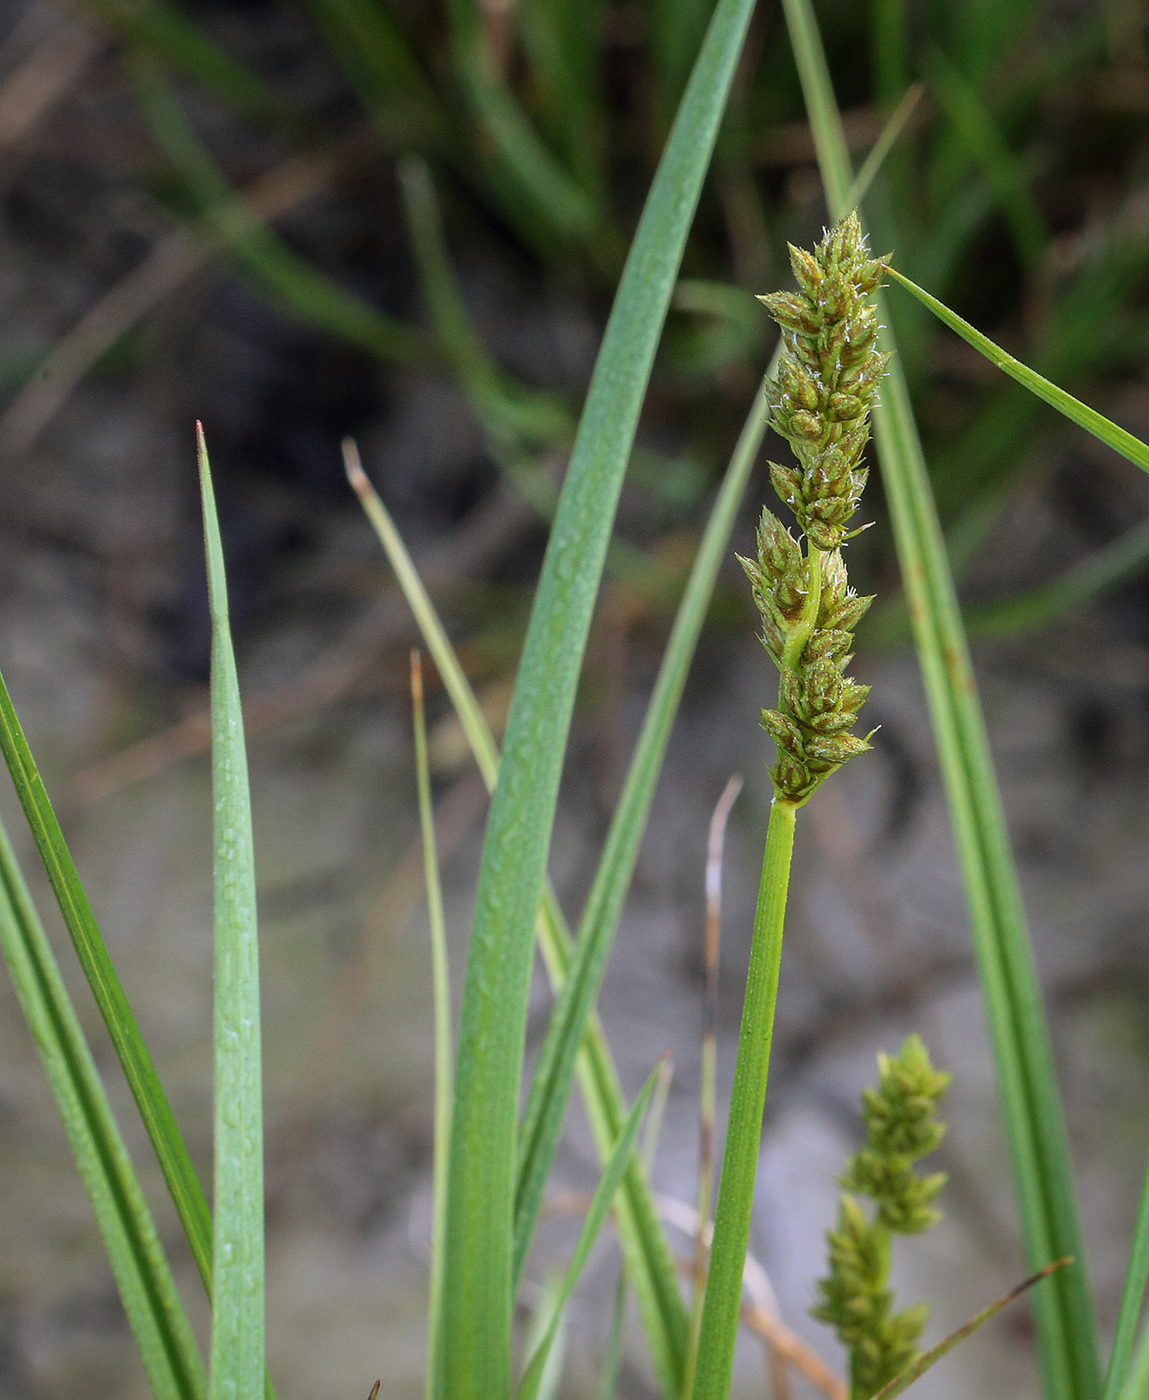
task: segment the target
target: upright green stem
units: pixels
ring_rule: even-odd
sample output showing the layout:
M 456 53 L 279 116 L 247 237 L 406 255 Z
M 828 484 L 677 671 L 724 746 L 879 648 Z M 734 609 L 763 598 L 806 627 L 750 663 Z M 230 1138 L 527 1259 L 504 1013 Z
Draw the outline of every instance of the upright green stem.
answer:
M 707 913 L 704 957 L 706 993 L 701 1055 L 699 1099 L 699 1158 L 697 1204 L 697 1226 L 689 1341 L 682 1396 L 689 1397 L 693 1388 L 702 1318 L 709 1248 L 709 1232 L 714 1195 L 714 1132 L 716 1097 L 716 1051 L 721 930 L 721 877 L 726 825 L 730 810 L 744 785 L 740 776 L 733 776 L 728 782 L 713 813 L 709 831 L 706 876 Z
M 417 649 L 411 652 L 411 683 L 418 797 L 431 942 L 435 1049 L 435 1098 L 433 1164 L 433 1203 L 425 1400 L 435 1400 L 439 1392 L 439 1357 L 447 1179 L 453 1086 L 450 986 L 445 923 L 433 813 L 421 657 Z
M 741 1300 L 744 1263 L 748 1243 L 778 985 L 779 964 L 794 836 L 796 803 L 776 797 L 772 808 L 766 843 L 718 1201 L 692 1400 L 725 1400 L 729 1389 Z

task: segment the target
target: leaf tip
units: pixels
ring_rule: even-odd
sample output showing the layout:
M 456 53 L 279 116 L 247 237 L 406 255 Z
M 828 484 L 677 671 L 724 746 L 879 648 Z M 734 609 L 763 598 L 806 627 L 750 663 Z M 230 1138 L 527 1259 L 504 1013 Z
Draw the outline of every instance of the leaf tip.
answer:
M 362 499 L 370 493 L 370 483 L 363 468 L 357 444 L 352 437 L 343 438 L 341 447 L 345 471 L 351 486 Z

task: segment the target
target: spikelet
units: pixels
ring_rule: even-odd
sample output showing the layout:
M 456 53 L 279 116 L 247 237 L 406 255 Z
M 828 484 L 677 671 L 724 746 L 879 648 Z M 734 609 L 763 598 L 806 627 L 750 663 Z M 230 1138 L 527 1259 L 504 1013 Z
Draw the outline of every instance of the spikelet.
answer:
M 781 671 L 779 707 L 763 711 L 763 724 L 779 748 L 772 775 L 779 798 L 802 804 L 832 771 L 869 747 L 868 740 L 849 733 L 868 690 L 844 676 L 852 651 L 852 633 L 873 599 L 857 597 L 848 586 L 841 552 L 868 473 L 861 459 L 869 434 L 869 415 L 887 360 L 876 348 L 878 325 L 869 297 L 881 282 L 881 262 L 871 260 L 855 213 L 831 229 L 811 254 L 791 246 L 790 258 L 800 291 L 759 297 L 780 326 L 784 349 L 776 376 L 765 385 L 774 427 L 793 447 L 798 467 L 770 463 L 771 484 L 796 517 L 806 549 L 768 509 L 761 514 L 756 560 L 741 559 L 763 622 L 763 644 Z
M 867 1131 L 866 1145 L 850 1159 L 843 1177 L 837 1228 L 828 1232 L 829 1275 L 818 1283 L 819 1300 L 811 1315 L 834 1326 L 841 1341 L 850 1349 L 851 1400 L 867 1400 L 918 1359 L 917 1341 L 928 1318 L 928 1308 L 919 1304 L 895 1313 L 893 1293 L 889 1286 L 891 1234 L 920 1234 L 941 1218 L 933 1204 L 944 1184 L 944 1174 L 917 1175 L 915 1161 L 937 1148 L 946 1128 L 936 1117 L 938 1104 L 952 1077 L 934 1068 L 921 1038 L 911 1034 L 896 1057 L 878 1054 L 879 1087 L 862 1091 L 862 1115 Z M 869 1197 L 875 1208 L 872 1220 L 859 1203 L 857 1196 Z

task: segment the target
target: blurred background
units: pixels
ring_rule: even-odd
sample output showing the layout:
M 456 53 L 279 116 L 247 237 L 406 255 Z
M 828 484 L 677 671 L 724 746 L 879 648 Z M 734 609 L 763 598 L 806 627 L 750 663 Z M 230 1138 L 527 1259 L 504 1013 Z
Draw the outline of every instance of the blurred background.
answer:
M 502 722 L 555 490 L 624 254 L 711 7 L 702 0 L 6 0 L 0 10 L 0 660 L 152 1052 L 206 1179 L 210 1156 L 210 804 L 205 711 L 209 640 L 191 424 L 204 419 L 220 496 L 253 773 L 266 1006 L 271 1364 L 283 1399 L 421 1395 L 431 1139 L 431 1011 L 407 692 L 412 623 L 342 473 L 338 443 L 348 433 L 405 534 L 496 727 Z M 889 298 L 967 611 L 1053 1024 L 1102 1319 L 1112 1326 L 1147 1144 L 1149 1088 L 1149 481 L 1020 391 L 896 291 Z M 817 8 L 855 162 L 896 134 L 863 204 L 876 249 L 1026 361 L 1144 438 L 1149 432 L 1149 8 L 1140 0 L 833 0 Z M 872 529 L 850 546 L 851 581 L 880 597 L 858 640 L 876 749 L 817 795 L 801 821 L 753 1241 L 787 1322 L 839 1366 L 833 1337 L 806 1317 L 872 1057 L 916 1028 L 955 1078 L 938 1166 L 950 1173 L 945 1224 L 897 1254 L 902 1299 L 932 1301 L 935 1340 L 1024 1273 L 957 873 L 878 480 L 866 495 Z M 579 913 L 705 511 L 774 343 L 755 293 L 790 285 L 785 242 L 812 243 L 827 218 L 780 7 L 762 0 L 666 326 L 589 650 L 551 868 L 569 915 Z M 600 1005 L 629 1091 L 669 1044 L 676 1064 L 654 1179 L 669 1197 L 694 1200 L 706 824 L 730 774 L 745 776 L 727 840 L 719 1075 L 728 1090 L 769 790 L 758 714 L 775 686 L 740 571 L 731 559 L 697 657 Z M 6 981 L 0 996 L 0 1400 L 144 1396 L 146 1383 L 31 1041 Z M 431 683 L 436 790 L 456 980 L 460 975 L 486 801 L 442 694 Z M 1037 1395 L 1036 1362 L 1025 1303 L 1005 1313 L 918 1386 L 925 1397 Z M 564 1397 L 597 1391 L 618 1254 L 605 1242 L 572 1306 Z M 110 1050 L 63 939 L 57 944 L 200 1326 L 205 1309 Z M 596 1180 L 589 1137 L 574 1109 L 526 1301 L 573 1240 L 570 1202 Z M 635 1326 L 618 1394 L 653 1396 Z M 749 1339 L 738 1360 L 737 1395 L 765 1394 L 762 1354 Z M 747 553 L 768 480 L 753 482 L 735 544 Z M 36 864 L 6 783 L 0 804 L 33 876 Z M 536 1046 L 548 1000 L 540 981 L 528 1048 Z

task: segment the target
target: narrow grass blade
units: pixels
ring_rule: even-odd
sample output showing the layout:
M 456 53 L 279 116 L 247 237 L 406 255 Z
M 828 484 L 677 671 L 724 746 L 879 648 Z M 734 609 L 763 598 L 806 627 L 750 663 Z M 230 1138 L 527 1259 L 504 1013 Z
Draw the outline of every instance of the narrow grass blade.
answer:
M 82 969 L 89 983 L 143 1121 L 201 1277 L 210 1295 L 211 1277 L 211 1219 L 206 1199 L 149 1053 L 108 952 L 4 682 L 0 676 L 0 747 Z
M 4 829 L 0 825 L 0 936 L 19 1002 L 32 1033 L 74 1155 L 90 1198 L 112 1270 L 156 1400 L 201 1400 L 207 1391 L 203 1366 L 149 1210 L 105 1094 L 100 1077 Z
M 624 1268 L 619 1269 L 606 1348 L 604 1355 L 600 1385 L 600 1400 L 616 1400 L 618 1382 L 623 1356 L 627 1307 L 627 1275 Z
M 394 522 L 363 468 L 354 440 L 345 439 L 342 448 L 347 475 L 365 513 L 385 552 L 450 697 L 486 786 L 493 791 L 498 775 L 500 755 L 488 721 L 460 665 L 436 610 Z
M 387 362 L 410 368 L 433 368 L 439 356 L 425 332 L 385 314 L 346 291 L 286 243 L 254 213 L 225 178 L 190 125 L 174 93 L 153 64 L 138 58 L 133 66 L 141 105 L 158 142 L 171 160 L 201 216 L 267 293 L 288 311 L 325 332 L 357 346 Z
M 1072 283 L 1061 292 L 1044 323 L 1032 335 L 1037 372 L 1055 386 L 1071 382 L 1075 377 L 1127 362 L 1145 343 L 1145 322 L 1129 309 L 1131 289 L 1141 286 L 1149 263 L 1149 241 L 1120 226 L 1101 241 Z M 1041 415 L 1041 400 L 1016 381 L 1002 386 L 1000 394 L 931 465 L 931 474 L 943 519 L 959 511 L 972 492 L 999 488 L 1017 473 L 1033 440 L 1033 421 Z M 918 262 L 915 276 L 919 284 L 938 287 L 944 283 L 930 268 Z M 905 303 L 908 310 L 925 313 L 930 309 L 919 300 Z
M 993 117 L 968 79 L 940 50 L 934 50 L 929 61 L 930 87 L 970 156 L 981 167 L 1013 235 L 1013 240 L 1022 262 L 1031 268 L 1048 241 L 1049 233 L 1044 217 L 1030 189 L 1022 163 L 1006 143 Z
M 641 1158 L 648 1172 L 653 1171 L 670 1091 L 673 1082 L 674 1068 L 672 1053 L 668 1048 L 660 1064 L 654 1092 L 640 1150 Z
M 134 47 L 155 53 L 236 111 L 283 130 L 299 125 L 297 114 L 285 98 L 252 69 L 211 38 L 208 33 L 178 7 L 163 0 L 80 0 L 81 7 L 122 39 Z
M 872 54 L 876 88 L 879 99 L 885 111 L 892 110 L 899 95 L 906 90 L 910 75 L 909 43 L 908 0 L 874 0 L 871 10 Z
M 416 253 L 423 292 L 441 344 L 463 384 L 475 415 L 500 446 L 527 444 L 569 444 L 575 429 L 571 413 L 553 396 L 513 383 L 487 352 L 472 325 L 450 263 L 440 215 L 430 174 L 425 162 L 413 155 L 399 162 L 400 180 L 412 243 Z
M 600 206 L 604 190 L 607 123 L 600 63 L 601 28 L 606 8 L 603 0 L 522 0 L 516 11 L 531 69 L 534 89 L 553 142 L 561 149 L 565 162 L 596 206 Z
M 875 433 L 963 874 L 1012 1158 L 1027 1257 L 1034 1266 L 1069 1254 L 1079 1262 L 1059 1272 L 1035 1300 L 1044 1377 L 1049 1400 L 1094 1400 L 1100 1389 L 1095 1322 L 1075 1199 L 1074 1178 L 1047 1027 L 1015 868 L 955 592 L 902 369 L 895 358 L 883 386 L 882 401 L 875 413 Z M 783 0 L 832 217 L 840 219 L 851 182 L 849 159 L 810 0 Z
M 672 627 L 654 689 L 579 927 L 575 955 L 552 1014 L 537 1063 L 520 1132 L 515 1231 L 516 1275 L 521 1272 L 560 1135 L 571 1088 L 576 1053 L 588 1013 L 594 1006 L 649 813 L 653 794 L 688 671 L 740 503 L 768 421 L 765 397 L 759 392 L 714 505 Z
M 615 1208 L 619 1238 L 663 1395 L 676 1396 L 680 1393 L 687 1334 L 686 1314 L 678 1288 L 674 1261 L 657 1213 L 642 1164 L 635 1159 L 627 1171 Z M 393 522 L 364 475 L 352 442 L 343 444 L 348 474 L 391 563 L 453 703 L 485 783 L 492 790 L 497 779 L 499 756 L 490 728 Z M 583 1102 L 602 1163 L 608 1158 L 625 1121 L 626 1109 L 619 1080 L 597 1014 L 590 1012 L 576 1066 Z M 552 889 L 546 884 L 535 931 L 553 989 L 558 992 L 568 974 L 573 944 Z
M 894 1400 L 922 1376 L 955 1347 L 975 1333 L 982 1325 L 1035 1285 L 1072 1262 L 1071 1258 L 1063 1258 L 1047 1265 L 1007 1292 L 918 1358 L 913 1364 L 879 1391 L 873 1400 Z
M 964 614 L 970 635 L 977 638 L 1011 636 L 1035 630 L 1047 625 L 1071 611 L 1094 601 L 1145 565 L 1149 558 L 1149 520 L 1134 527 L 1063 574 L 1047 583 L 998 600 L 966 609 Z
M 705 31 L 707 19 L 707 7 L 703 0 L 657 0 L 651 7 L 651 55 L 658 85 L 658 115 L 663 130 L 680 99 Z
M 887 121 L 852 183 L 845 201 L 848 207 L 853 208 L 861 204 L 890 152 L 901 135 L 925 91 L 923 83 L 913 83 L 907 90 L 896 108 Z
M 1143 470 L 1149 471 L 1149 447 L 1138 439 L 1010 355 L 945 305 L 894 268 L 886 266 L 890 276 L 910 292 L 942 321 L 1005 373 L 1098 439 Z
M 438 1361 L 441 1335 L 441 1303 L 444 1254 L 446 1190 L 453 1084 L 449 970 L 443 904 L 433 816 L 421 662 L 418 651 L 412 651 L 411 674 L 418 796 L 432 952 L 435 1041 L 435 1105 L 433 1175 L 433 1209 L 425 1396 L 430 1400 L 437 1394 Z
M 477 0 L 451 0 L 447 7 L 451 26 L 452 53 L 456 71 L 473 114 L 510 188 L 508 192 L 513 207 L 518 207 L 528 220 L 565 239 L 577 241 L 590 238 L 596 230 L 599 215 L 591 198 L 540 138 L 507 82 L 499 72 L 485 37 L 483 17 Z
M 572 1257 L 555 1303 L 552 1322 L 527 1365 L 518 1394 L 518 1400 L 536 1400 L 545 1365 L 567 1302 L 583 1270 L 608 1214 L 634 1149 L 643 1114 L 660 1075 L 661 1065 L 653 1071 L 632 1107 L 616 1144 L 603 1170 Z
M 672 1398 L 680 1395 L 689 1324 L 677 1280 L 675 1262 L 651 1194 L 647 1171 L 637 1156 L 629 1163 L 615 1207 L 618 1234 L 661 1394 Z M 583 1103 L 601 1162 L 605 1162 L 625 1122 L 625 1098 L 598 1015 L 591 1013 L 576 1066 Z M 552 896 L 544 901 L 539 924 L 539 945 L 553 990 L 560 989 L 569 968 L 571 942 L 557 915 L 557 905 Z
M 453 1340 L 443 1359 L 445 1400 L 497 1400 L 509 1392 L 513 1218 L 518 1105 L 534 935 L 575 691 L 623 477 L 678 268 L 752 10 L 754 0 L 720 0 L 651 189 L 620 284 L 591 381 L 533 605 L 484 841 L 460 1023 L 448 1212 L 443 1331 Z
M 308 0 L 308 9 L 343 70 L 388 144 L 421 149 L 441 145 L 448 137 L 448 121 L 441 102 L 386 7 L 371 0 Z
M 203 429 L 197 424 L 197 443 L 205 533 L 209 600 L 212 628 L 211 685 L 213 795 L 215 820 L 214 933 L 215 955 L 214 1012 L 215 1094 L 214 1153 L 213 1309 L 210 1384 L 210 1400 L 238 1400 L 263 1394 L 265 1373 L 264 1228 L 261 1029 L 255 879 L 250 800 L 241 705 L 229 624 L 224 563 Z
M 556 1325 L 555 1334 L 537 1386 L 535 1400 L 555 1400 L 561 1385 L 566 1356 L 567 1316 L 560 1296 L 563 1282 L 563 1272 L 554 1270 L 547 1273 L 540 1286 L 533 1308 L 530 1326 L 525 1342 L 525 1354 L 530 1358 L 545 1339 L 553 1321 Z
M 886 382 L 875 429 L 925 683 L 959 851 L 1013 1162 L 1027 1256 L 1032 1263 L 1054 1254 L 1075 1253 L 1079 1264 L 1064 1271 L 1036 1300 L 1044 1370 L 1050 1400 L 1093 1400 L 1098 1383 L 1093 1313 L 1078 1224 L 1072 1168 L 1044 1012 L 1018 883 L 967 647 L 905 387 L 895 369 Z
M 1123 1288 L 1114 1338 L 1105 1377 L 1102 1400 L 1118 1400 L 1125 1386 L 1138 1323 L 1149 1282 L 1149 1171 L 1147 1171 L 1135 1224 L 1130 1258 Z
M 1121 1392 L 1121 1400 L 1149 1400 L 1149 1323 L 1141 1330 L 1125 1384 Z

